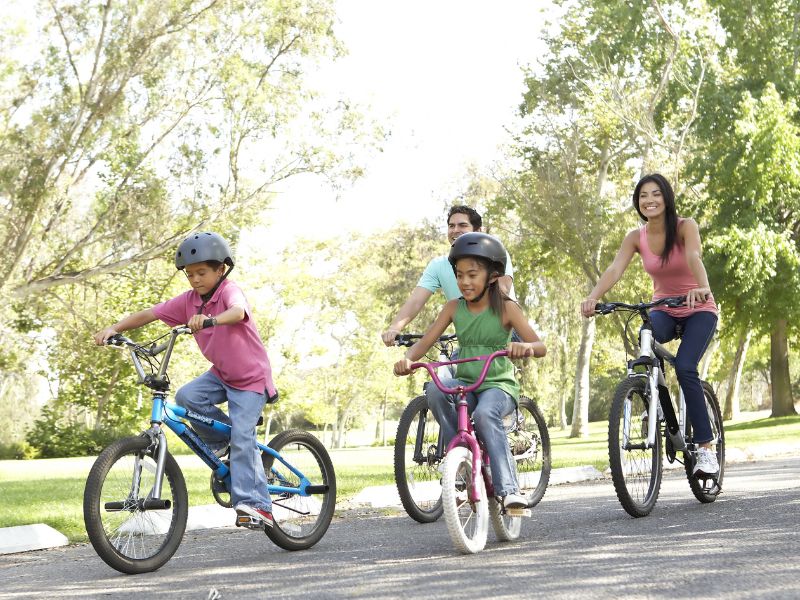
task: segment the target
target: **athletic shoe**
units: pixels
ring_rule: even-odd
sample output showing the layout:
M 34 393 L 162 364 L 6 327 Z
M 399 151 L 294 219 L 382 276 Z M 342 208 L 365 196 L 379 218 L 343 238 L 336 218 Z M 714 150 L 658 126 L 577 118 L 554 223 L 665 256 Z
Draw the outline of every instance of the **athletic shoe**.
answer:
M 266 527 L 272 528 L 274 525 L 274 520 L 271 512 L 261 509 L 242 503 L 236 505 L 235 509 L 237 514 L 237 517 L 247 515 L 253 519 L 261 522 Z
M 700 475 L 713 476 L 719 473 L 719 466 L 716 454 L 715 452 L 708 448 L 700 447 L 697 452 L 696 461 L 693 470 L 693 475 Z
M 503 497 L 503 504 L 504 508 L 508 509 L 527 508 L 528 504 L 527 499 L 523 496 L 517 493 L 511 493 Z

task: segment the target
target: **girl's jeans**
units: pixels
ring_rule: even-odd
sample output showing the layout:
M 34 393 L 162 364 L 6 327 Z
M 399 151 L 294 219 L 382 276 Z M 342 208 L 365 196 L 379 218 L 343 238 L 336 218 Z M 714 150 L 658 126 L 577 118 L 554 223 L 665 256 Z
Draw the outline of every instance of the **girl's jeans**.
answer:
M 675 371 L 686 401 L 687 410 L 693 429 L 693 441 L 698 444 L 711 441 L 713 437 L 709 418 L 706 408 L 704 395 L 697 370 L 698 364 L 714 334 L 718 318 L 716 314 L 705 311 L 697 312 L 687 317 L 679 318 L 673 317 L 663 311 L 653 310 L 650 315 L 654 338 L 661 344 L 675 339 L 677 324 L 683 324 L 683 334 L 676 356 Z
M 234 507 L 240 503 L 271 512 L 271 500 L 267 491 L 267 483 L 260 452 L 257 446 L 255 427 L 265 404 L 265 395 L 250 391 L 239 390 L 226 385 L 209 371 L 180 388 L 177 392 L 175 398 L 178 405 L 231 426 L 230 453 L 231 487 L 231 500 Z M 193 427 L 206 443 L 214 450 L 224 447 L 229 441 L 222 435 L 197 423 L 193 423 Z M 224 413 L 217 405 L 227 401 L 230 416 Z
M 478 394 L 472 393 L 467 394 L 468 410 L 472 416 L 477 433 L 489 455 L 493 487 L 497 497 L 519 492 L 516 473 L 516 467 L 511 453 L 502 419 L 516 409 L 516 405 L 512 397 L 499 388 L 489 388 Z M 432 383 L 425 387 L 428 405 L 439 423 L 442 435 L 446 446 L 456 433 L 457 419 L 455 404 L 455 396 L 442 392 Z M 446 387 L 453 388 L 466 384 L 456 379 L 444 379 L 440 382 Z

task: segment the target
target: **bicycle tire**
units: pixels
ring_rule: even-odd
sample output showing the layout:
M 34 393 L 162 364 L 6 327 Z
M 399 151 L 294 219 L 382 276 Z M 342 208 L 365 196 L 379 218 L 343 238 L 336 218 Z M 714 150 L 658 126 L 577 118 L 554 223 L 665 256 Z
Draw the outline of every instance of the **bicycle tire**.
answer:
M 659 494 L 662 476 L 662 465 L 660 428 L 656 428 L 655 446 L 651 448 L 635 449 L 623 449 L 622 432 L 625 407 L 629 406 L 630 421 L 629 442 L 633 444 L 644 444 L 647 438 L 647 380 L 643 378 L 627 378 L 618 385 L 610 410 L 608 444 L 610 468 L 616 494 L 625 511 L 633 517 L 642 517 L 648 515 L 655 505 Z
M 101 559 L 114 569 L 127 574 L 136 574 L 154 571 L 162 566 L 173 556 L 180 544 L 184 533 L 188 514 L 188 497 L 184 477 L 173 456 L 166 453 L 161 499 L 170 501 L 169 508 L 161 510 L 143 509 L 141 502 L 148 499 L 155 481 L 156 460 L 149 438 L 141 436 L 121 439 L 108 446 L 97 458 L 87 478 L 83 502 L 84 521 L 90 542 Z M 133 483 L 135 470 L 140 474 L 138 486 Z
M 692 474 L 694 461 L 689 452 L 684 452 L 684 466 L 690 488 L 696 498 L 702 503 L 710 503 L 716 500 L 723 481 L 725 462 L 725 445 L 723 419 L 718 400 L 712 387 L 706 381 L 701 381 L 707 410 L 711 424 L 712 432 L 716 441 L 716 452 L 719 465 L 719 472 L 716 479 L 716 488 L 705 489 L 702 482 Z M 686 434 L 687 440 L 691 440 L 691 424 L 687 413 L 686 426 Z
M 518 539 L 521 531 L 522 517 L 509 515 L 503 511 L 502 503 L 495 498 L 490 498 L 488 506 L 490 521 L 496 536 L 499 541 L 510 541 Z
M 428 408 L 426 396 L 422 395 L 415 398 L 406 406 L 399 421 L 394 446 L 394 473 L 396 485 L 402 505 L 409 516 L 420 523 L 430 523 L 439 519 L 442 514 L 440 459 L 435 456 L 440 432 L 438 423 Z M 423 455 L 414 457 L 419 435 L 423 438 L 420 443 Z
M 315 486 L 328 486 L 326 491 L 305 496 L 288 492 L 275 494 L 272 498 L 274 526 L 265 528 L 266 535 L 279 547 L 292 551 L 306 549 L 316 544 L 323 536 L 329 527 L 335 510 L 336 492 L 336 477 L 330 457 L 324 445 L 310 433 L 297 429 L 280 432 L 267 445 L 279 452 L 286 461 L 299 471 Z M 300 484 L 299 478 L 271 455 L 266 455 L 264 462 L 269 484 L 296 487 Z
M 444 459 L 444 470 L 442 486 L 442 500 L 443 512 L 449 534 L 454 545 L 460 552 L 467 554 L 476 553 L 484 548 L 487 541 L 489 516 L 488 501 L 482 475 L 476 477 L 481 501 L 474 503 L 468 499 L 468 488 L 472 480 L 472 453 L 465 447 L 456 447 L 451 450 Z
M 528 507 L 532 508 L 542 500 L 547 488 L 551 471 L 551 453 L 549 433 L 545 420 L 535 401 L 530 398 L 521 396 L 518 403 L 521 420 L 508 434 L 508 438 L 513 457 L 516 463 L 520 492 L 528 499 Z

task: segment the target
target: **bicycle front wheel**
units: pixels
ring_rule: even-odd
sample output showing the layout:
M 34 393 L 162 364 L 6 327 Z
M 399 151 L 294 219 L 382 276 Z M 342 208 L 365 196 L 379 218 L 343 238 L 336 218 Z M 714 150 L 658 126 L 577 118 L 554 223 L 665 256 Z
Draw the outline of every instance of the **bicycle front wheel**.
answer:
M 289 492 L 278 492 L 272 496 L 272 509 L 274 525 L 265 529 L 267 536 L 278 546 L 287 550 L 307 549 L 317 543 L 327 531 L 334 513 L 336 497 L 336 481 L 334 469 L 327 451 L 322 443 L 310 433 L 300 430 L 288 430 L 278 434 L 269 442 L 269 446 L 278 452 L 293 467 L 301 472 L 316 489 L 311 495 L 306 496 Z M 279 461 L 270 455 L 265 455 L 264 464 L 269 485 L 296 487 L 300 486 L 300 478 Z
M 407 513 L 415 520 L 421 523 L 430 523 L 440 518 L 442 514 L 441 486 L 439 482 L 442 474 L 438 470 L 441 460 L 437 450 L 439 441 L 440 429 L 438 423 L 428 408 L 426 396 L 422 395 L 412 400 L 404 410 L 399 422 L 394 447 L 394 474 L 400 500 Z
M 520 491 L 527 498 L 529 507 L 533 507 L 540 502 L 546 491 L 550 475 L 551 465 L 550 439 L 545 420 L 536 403 L 532 399 L 525 397 L 519 397 L 518 409 L 507 418 L 517 417 L 517 423 L 509 429 L 508 440 L 516 465 Z
M 160 498 L 160 502 L 153 499 L 157 463 L 148 437 L 131 437 L 114 442 L 99 455 L 88 476 L 84 493 L 83 507 L 86 530 L 91 543 L 97 553 L 109 566 L 123 573 L 135 574 L 153 571 L 164 565 L 174 554 L 182 540 L 188 515 L 188 497 L 184 478 L 174 458 L 170 454 L 166 455 Z
M 625 380 L 617 387 L 610 411 L 608 444 L 610 468 L 617 496 L 625 511 L 635 517 L 646 516 L 651 512 L 656 503 L 660 489 L 662 473 L 661 440 L 659 428 L 656 429 L 655 441 L 653 447 L 647 447 L 648 413 L 648 405 L 647 380 L 643 378 L 630 378 Z
M 707 382 L 702 381 L 706 409 L 712 429 L 712 446 L 716 453 L 719 466 L 719 471 L 715 482 L 710 479 L 703 481 L 694 476 L 692 472 L 694 461 L 686 451 L 684 454 L 684 462 L 687 478 L 691 489 L 695 497 L 702 503 L 710 503 L 715 501 L 722 487 L 725 462 L 725 444 L 722 414 L 713 388 Z M 692 432 L 691 423 L 687 415 L 686 431 L 687 439 L 691 440 Z
M 465 447 L 456 447 L 450 451 L 444 460 L 444 473 L 442 483 L 442 498 L 443 512 L 449 533 L 455 547 L 464 554 L 475 553 L 484 548 L 487 540 L 489 515 L 487 497 L 483 477 L 479 474 L 477 481 L 481 501 L 475 503 L 470 500 L 468 491 L 472 481 L 472 453 Z

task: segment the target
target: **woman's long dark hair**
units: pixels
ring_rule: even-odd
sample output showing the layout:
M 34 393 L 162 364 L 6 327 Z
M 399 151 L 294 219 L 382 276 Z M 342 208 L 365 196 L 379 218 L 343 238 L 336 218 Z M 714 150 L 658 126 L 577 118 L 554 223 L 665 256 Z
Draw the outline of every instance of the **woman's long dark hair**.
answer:
M 673 249 L 678 242 L 678 218 L 675 206 L 675 198 L 673 189 L 668 180 L 662 175 L 658 173 L 654 173 L 645 176 L 638 182 L 633 193 L 633 206 L 643 221 L 647 222 L 648 220 L 642 212 L 639 205 L 639 195 L 642 187 L 645 183 L 652 182 L 658 186 L 662 194 L 665 210 L 665 243 L 664 248 L 660 256 L 662 267 L 666 264 Z

